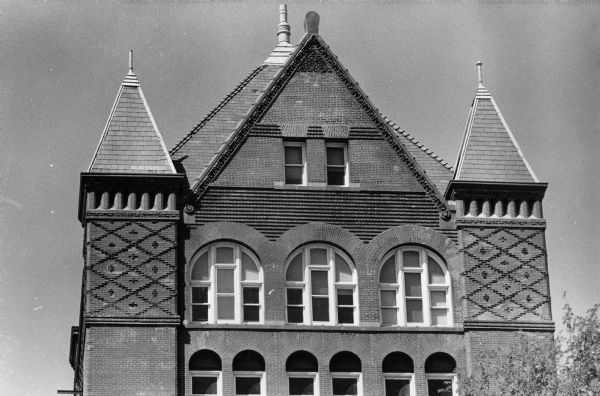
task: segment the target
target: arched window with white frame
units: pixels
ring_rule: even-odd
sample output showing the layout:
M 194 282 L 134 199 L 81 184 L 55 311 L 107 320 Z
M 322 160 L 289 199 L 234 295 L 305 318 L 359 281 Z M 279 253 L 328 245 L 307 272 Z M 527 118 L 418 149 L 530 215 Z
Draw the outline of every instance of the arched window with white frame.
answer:
M 451 326 L 453 321 L 451 298 L 450 275 L 444 262 L 434 253 L 428 249 L 418 246 L 402 246 L 387 254 L 384 258 L 379 274 L 380 304 L 381 322 L 382 326 Z
M 289 356 L 286 362 L 286 372 L 288 377 L 289 391 L 289 396 L 296 395 L 319 396 L 318 369 L 318 362 L 315 356 L 309 352 L 305 351 L 296 351 Z
M 427 380 L 428 392 L 428 396 L 458 396 L 457 389 L 456 363 L 453 357 L 443 352 L 436 352 L 428 357 L 425 363 L 425 371 Z
M 402 352 L 392 352 L 385 357 L 382 363 L 382 369 L 384 381 L 385 392 L 385 396 L 414 396 L 416 393 L 414 378 L 414 367 L 413 360 L 406 354 Z
M 362 396 L 362 364 L 360 358 L 354 353 L 347 351 L 343 351 L 335 354 L 331 359 L 329 365 L 330 372 L 332 383 L 332 394 L 335 396 Z
M 265 374 L 265 362 L 263 357 L 258 352 L 251 350 L 244 350 L 236 355 L 233 360 L 232 366 L 234 377 L 234 389 L 235 395 L 266 395 Z
M 189 360 L 189 369 L 191 380 L 191 394 L 204 396 L 213 395 L 219 396 L 223 394 L 222 385 L 222 364 L 219 355 L 212 351 L 207 349 L 203 349 L 194 353 Z
M 190 273 L 191 297 L 191 323 L 262 323 L 264 319 L 263 304 L 263 271 L 256 256 L 246 248 L 238 244 L 227 242 L 219 242 L 206 247 L 197 253 L 192 260 Z
M 358 324 L 358 295 L 356 283 L 356 271 L 348 256 L 338 249 L 330 245 L 322 244 L 311 244 L 302 247 L 293 252 L 288 262 L 286 273 L 286 307 L 287 323 L 296 324 L 312 324 L 331 325 L 335 324 L 352 325 Z

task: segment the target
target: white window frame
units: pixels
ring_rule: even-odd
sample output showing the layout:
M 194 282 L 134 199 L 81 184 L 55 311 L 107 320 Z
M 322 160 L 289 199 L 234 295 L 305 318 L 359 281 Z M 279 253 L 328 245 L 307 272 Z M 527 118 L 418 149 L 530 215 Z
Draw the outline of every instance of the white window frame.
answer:
M 331 377 L 332 393 L 333 395 L 333 380 L 337 378 L 353 378 L 357 379 L 357 395 L 355 396 L 361 396 L 363 395 L 362 388 L 362 373 L 360 372 L 332 372 L 330 373 Z M 334 395 L 337 396 L 339 395 Z
M 426 373 L 427 389 L 428 392 L 429 390 L 429 385 L 428 381 L 431 379 L 432 380 L 451 380 L 452 382 L 452 395 L 454 396 L 458 396 L 457 377 L 457 375 L 453 373 L 440 373 L 430 374 Z
M 284 176 L 283 180 L 285 185 L 291 185 L 289 186 L 298 185 L 307 186 L 307 171 L 306 150 L 306 146 L 305 142 L 297 141 L 283 141 L 284 151 L 284 155 L 283 159 L 284 165 Z M 286 175 L 285 171 L 287 166 L 298 166 L 296 165 L 288 165 L 285 161 L 285 147 L 300 147 L 302 156 L 302 182 L 299 184 L 288 184 L 286 181 Z
M 287 386 L 288 392 L 286 394 L 291 395 L 290 391 L 290 387 L 289 380 L 292 378 L 313 378 L 313 387 L 314 391 L 312 396 L 320 396 L 319 387 L 319 380 L 317 372 L 286 372 L 287 378 Z
M 329 180 L 327 180 L 327 185 L 330 186 L 334 186 L 345 187 L 349 186 L 350 181 L 349 174 L 348 146 L 348 144 L 344 142 L 327 142 L 325 145 L 325 154 L 326 176 L 327 179 L 328 169 L 330 166 L 335 167 L 342 167 L 337 165 L 329 165 L 327 158 L 327 148 L 331 147 L 334 148 L 343 148 L 344 160 L 344 185 L 333 185 L 329 184 Z
M 217 324 L 235 323 L 264 324 L 264 294 L 263 290 L 264 278 L 263 270 L 259 260 L 252 252 L 238 244 L 229 242 L 217 242 L 199 251 L 192 260 L 188 276 L 190 291 L 189 295 L 190 301 L 189 317 L 190 323 Z M 218 319 L 217 294 L 217 279 L 216 277 L 218 269 L 234 269 L 234 292 L 232 293 L 234 297 L 234 319 L 229 320 L 223 319 Z M 243 291 L 244 287 L 258 287 L 259 291 L 259 318 L 258 322 L 245 322 L 243 319 L 244 312 Z M 193 321 L 192 310 L 193 303 L 192 300 L 194 287 L 208 287 L 208 321 Z M 206 253 L 208 254 L 209 276 L 209 280 L 191 280 L 192 272 L 197 259 Z M 242 274 L 242 253 L 245 253 L 254 263 L 258 269 L 258 281 L 241 280 Z M 234 264 L 224 264 L 216 263 L 216 249 L 220 247 L 226 247 L 233 248 L 234 252 Z
M 450 274 L 443 260 L 429 249 L 419 246 L 411 245 L 407 245 L 394 249 L 383 258 L 378 272 L 380 319 L 380 325 L 386 327 L 390 326 L 433 327 L 449 327 L 453 325 L 453 317 L 451 283 Z M 405 273 L 418 273 L 421 277 L 421 296 L 423 315 L 423 322 L 407 322 L 405 279 Z M 447 309 L 447 324 L 442 326 L 432 325 L 431 316 L 431 310 L 436 308 L 431 307 L 431 300 L 430 296 L 432 291 L 446 291 L 446 307 L 437 309 Z M 383 324 L 382 308 L 393 308 L 390 306 L 382 306 L 381 290 L 386 290 L 395 291 L 396 295 L 396 301 L 397 325 Z M 445 283 L 441 284 L 429 284 L 429 278 L 428 257 L 431 257 L 440 267 L 444 273 Z M 380 282 L 381 271 L 386 263 L 393 255 L 395 258 L 395 266 L 397 283 Z M 419 252 L 419 259 L 420 267 L 403 267 L 402 258 L 402 253 L 406 251 Z
M 296 251 L 291 255 L 286 266 L 285 276 L 292 261 L 300 254 L 302 255 L 303 277 L 304 281 L 288 281 L 286 278 L 286 290 L 285 294 L 286 302 L 286 323 L 300 325 L 332 325 L 355 326 L 359 326 L 359 311 L 356 268 L 348 256 L 340 250 L 330 245 L 317 243 L 306 245 Z M 312 298 L 311 271 L 320 271 L 327 272 L 328 280 L 329 314 L 329 321 L 313 321 L 312 308 Z M 342 289 L 352 290 L 353 302 L 353 323 L 338 323 L 338 313 L 337 290 Z M 302 289 L 303 307 L 303 323 L 290 323 L 288 317 L 288 306 L 300 306 L 287 304 L 287 289 L 298 289 Z M 336 282 L 335 277 L 335 254 L 339 255 L 346 261 L 352 272 L 352 282 Z M 310 263 L 310 250 L 316 248 L 327 249 L 327 264 L 323 265 L 314 265 Z
M 260 378 L 260 396 L 264 396 L 267 395 L 266 389 L 265 372 L 263 371 L 234 371 L 233 373 L 234 381 L 233 385 L 234 389 L 234 395 L 238 396 L 237 390 L 236 379 L 239 377 L 245 377 Z
M 383 388 L 385 392 L 385 384 L 386 380 L 409 380 L 410 396 L 416 396 L 416 387 L 414 379 L 414 373 L 393 373 L 383 372 Z
M 216 396 L 221 396 L 223 395 L 222 375 L 222 371 L 210 371 L 198 370 L 190 371 L 190 381 L 193 382 L 193 377 L 213 377 L 217 376 L 217 391 Z M 211 394 L 204 394 L 192 393 L 192 383 L 190 383 L 190 391 L 191 395 L 206 396 L 215 396 Z

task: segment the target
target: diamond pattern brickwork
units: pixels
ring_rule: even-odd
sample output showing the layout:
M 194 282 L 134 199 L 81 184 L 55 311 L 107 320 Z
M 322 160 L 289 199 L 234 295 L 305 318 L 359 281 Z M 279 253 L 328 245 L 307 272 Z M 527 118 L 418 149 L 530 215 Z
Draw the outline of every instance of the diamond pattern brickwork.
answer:
M 147 221 L 93 221 L 88 225 L 87 252 L 88 256 L 87 265 L 86 315 L 97 317 L 132 317 L 145 318 L 170 317 L 176 315 L 176 225 L 171 222 Z
M 466 287 L 467 314 L 466 319 L 473 320 L 550 321 L 550 302 L 546 261 L 546 254 L 543 230 L 519 229 L 474 228 L 461 230 L 465 269 L 463 275 Z

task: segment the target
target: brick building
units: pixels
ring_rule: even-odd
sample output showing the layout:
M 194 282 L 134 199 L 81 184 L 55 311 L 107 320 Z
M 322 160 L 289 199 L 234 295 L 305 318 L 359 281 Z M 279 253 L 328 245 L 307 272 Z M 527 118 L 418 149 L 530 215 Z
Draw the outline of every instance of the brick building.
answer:
M 169 152 L 165 146 L 131 65 L 121 86 L 88 171 L 81 174 L 79 217 L 84 228 L 84 264 L 80 323 L 72 331 L 70 361 L 75 371 L 74 393 L 86 395 L 456 395 L 457 381 L 471 369 L 473 357 L 482 346 L 507 345 L 517 330 L 553 334 L 541 203 L 547 184 L 538 182 L 492 96 L 479 80 L 455 169 L 379 112 L 318 34 L 319 15 L 310 11 L 305 18 L 305 34 L 297 45 L 291 44 L 286 9 L 281 6 L 277 48 Z

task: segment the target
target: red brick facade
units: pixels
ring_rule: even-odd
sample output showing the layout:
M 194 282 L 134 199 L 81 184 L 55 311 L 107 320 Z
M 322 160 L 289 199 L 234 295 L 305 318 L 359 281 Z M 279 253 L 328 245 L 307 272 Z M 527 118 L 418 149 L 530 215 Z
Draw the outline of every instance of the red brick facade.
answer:
M 219 379 L 211 390 L 223 395 L 235 395 L 235 356 L 250 349 L 265 358 L 260 389 L 262 395 L 289 395 L 286 361 L 296 351 L 307 351 L 319 362 L 313 385 L 321 396 L 334 394 L 330 361 L 339 352 L 352 352 L 361 362 L 359 374 L 357 395 L 387 395 L 383 360 L 394 351 L 409 355 L 415 370 L 401 378 L 410 378 L 411 395 L 431 395 L 435 375 L 460 382 L 482 345 L 506 345 L 518 330 L 553 333 L 541 202 L 545 188 L 544 183 L 501 180 L 500 185 L 488 180 L 462 182 L 437 156 L 382 117 L 317 34 L 307 34 L 283 65 L 264 65 L 253 72 L 168 154 L 179 174 L 155 175 L 141 171 L 127 176 L 92 172 L 82 175 L 80 216 L 86 231 L 81 323 L 72 347 L 76 389 L 86 395 L 193 395 L 193 378 Z M 302 312 L 317 311 L 323 293 L 331 309 L 342 309 L 341 288 L 351 293 L 352 322 L 301 323 L 290 321 L 290 288 L 303 291 Z M 328 290 L 317 295 L 316 280 L 294 280 L 287 272 L 298 253 L 312 248 L 330 252 L 328 262 L 315 264 L 306 256 L 303 271 L 311 276 L 328 270 Z M 304 179 L 301 183 L 286 183 L 285 142 L 301 143 Z M 327 147 L 343 147 L 346 183 L 332 183 Z M 194 354 L 207 349 L 221 361 L 204 374 L 188 370 Z M 444 370 L 426 363 L 441 353 L 454 366 Z M 248 305 L 258 304 L 260 320 L 241 320 Z M 352 280 L 341 281 L 339 257 L 343 256 Z M 257 289 L 256 303 L 247 303 L 245 286 Z M 247 270 L 242 253 L 256 261 L 257 269 Z M 387 309 L 382 300 L 393 293 L 396 306 Z M 394 280 L 383 277 L 384 264 L 393 269 Z M 216 277 L 230 278 L 231 286 L 224 287 Z M 416 270 L 405 251 L 417 256 Z M 392 326 L 382 317 L 385 309 L 392 317 Z M 216 246 L 229 250 L 219 259 Z M 409 279 L 418 279 L 418 285 L 409 286 Z

